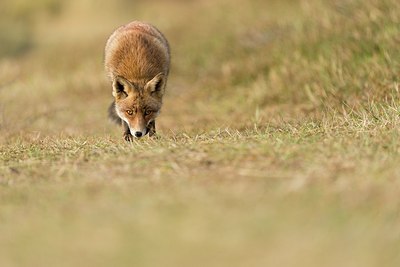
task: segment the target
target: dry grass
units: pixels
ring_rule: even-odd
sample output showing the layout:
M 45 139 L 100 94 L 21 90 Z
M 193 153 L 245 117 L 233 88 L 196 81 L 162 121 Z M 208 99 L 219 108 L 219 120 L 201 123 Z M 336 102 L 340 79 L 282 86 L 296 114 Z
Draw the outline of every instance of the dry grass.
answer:
M 400 262 L 398 251 L 400 245 L 399 208 L 400 181 L 399 82 L 400 6 L 396 0 L 306 1 L 158 1 L 136 3 L 97 1 L 95 10 L 92 1 L 71 1 L 67 4 L 53 0 L 38 2 L 37 6 L 20 1 L 6 6 L 17 14 L 29 14 L 29 40 L 18 39 L 19 28 L 6 27 L 18 36 L 6 39 L 11 43 L 30 42 L 30 50 L 0 50 L 8 55 L 0 60 L 0 266 L 359 266 L 398 266 Z M 144 138 L 129 144 L 122 141 L 121 130 L 107 121 L 106 110 L 112 96 L 102 67 L 102 50 L 108 34 L 117 26 L 134 18 L 153 22 L 166 34 L 172 46 L 173 66 L 162 114 L 159 120 L 159 139 Z M 12 23 L 17 15 L 6 16 L 7 25 L 23 26 Z

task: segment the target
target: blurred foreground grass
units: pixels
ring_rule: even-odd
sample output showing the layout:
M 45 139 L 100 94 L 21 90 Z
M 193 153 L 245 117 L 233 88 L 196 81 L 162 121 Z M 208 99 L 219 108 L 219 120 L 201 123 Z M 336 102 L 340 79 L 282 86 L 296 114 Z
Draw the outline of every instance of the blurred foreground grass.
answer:
M 28 5 L 30 12 L 29 35 L 30 50 L 21 51 L 1 50 L 0 70 L 0 266 L 326 266 L 396 266 L 400 265 L 399 182 L 399 81 L 400 5 L 396 0 L 340 1 L 172 1 L 132 2 L 120 0 L 113 3 L 102 1 L 72 1 L 61 5 L 56 1 L 43 1 Z M 102 56 L 105 40 L 114 28 L 133 19 L 150 21 L 163 31 L 172 45 L 173 65 L 162 115 L 158 118 L 160 139 L 144 139 L 128 144 L 122 141 L 119 128 L 107 122 L 106 109 L 111 99 L 110 89 L 103 72 Z M 9 10 L 23 10 L 25 1 L 9 4 Z M 17 38 L 11 40 L 16 46 L 24 44 Z M 8 26 L 16 18 L 8 14 Z

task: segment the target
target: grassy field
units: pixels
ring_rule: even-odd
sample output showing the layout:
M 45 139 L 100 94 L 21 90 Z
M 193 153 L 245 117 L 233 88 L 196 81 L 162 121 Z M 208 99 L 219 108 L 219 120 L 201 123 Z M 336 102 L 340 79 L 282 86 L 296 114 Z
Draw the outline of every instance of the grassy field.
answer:
M 0 267 L 36 266 L 319 266 L 400 266 L 400 99 L 399 85 L 400 63 L 400 5 L 398 0 L 276 1 L 251 0 L 151 1 L 70 1 L 44 0 L 33 2 L 20 0 L 0 3 L 0 108 Z M 118 26 L 132 20 L 145 20 L 157 25 L 169 39 L 172 51 L 172 69 L 162 112 L 158 120 L 159 139 L 144 138 L 130 143 L 123 142 L 121 129 L 107 120 L 107 108 L 112 99 L 111 90 L 103 69 L 103 49 L 108 35 Z

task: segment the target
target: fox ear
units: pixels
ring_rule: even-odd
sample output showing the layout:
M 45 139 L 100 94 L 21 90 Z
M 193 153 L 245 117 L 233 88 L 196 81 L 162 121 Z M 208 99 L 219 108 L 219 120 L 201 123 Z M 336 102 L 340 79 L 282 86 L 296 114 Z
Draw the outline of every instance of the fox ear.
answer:
M 129 81 L 124 78 L 120 76 L 117 76 L 114 80 L 112 85 L 113 89 L 112 94 L 116 99 L 122 99 L 126 97 L 133 92 L 132 91 L 132 86 Z
M 145 85 L 145 89 L 149 94 L 159 96 L 157 97 L 162 97 L 164 93 L 165 85 L 165 77 L 163 73 L 159 73 Z

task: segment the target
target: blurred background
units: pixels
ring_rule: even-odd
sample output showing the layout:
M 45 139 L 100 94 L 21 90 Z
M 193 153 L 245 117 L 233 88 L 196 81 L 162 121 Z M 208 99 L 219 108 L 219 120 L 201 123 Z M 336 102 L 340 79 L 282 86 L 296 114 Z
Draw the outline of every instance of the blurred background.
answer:
M 381 99 L 393 90 L 392 79 L 397 67 L 398 23 L 398 2 L 391 0 L 378 1 L 338 0 L 333 1 L 301 0 L 255 0 L 247 1 L 235 0 L 161 1 L 95 0 L 79 1 L 41 0 L 35 1 L 17 0 L 0 2 L 0 130 L 3 137 L 30 133 L 51 134 L 62 132 L 69 134 L 116 134 L 115 128 L 108 123 L 105 111 L 111 99 L 111 90 L 103 70 L 103 51 L 106 40 L 115 28 L 133 20 L 143 20 L 155 25 L 168 37 L 172 50 L 172 69 L 159 128 L 167 133 L 170 129 L 187 131 L 229 126 L 243 128 L 262 120 L 272 122 L 278 117 L 293 120 L 309 117 L 318 117 L 324 109 L 341 109 L 343 105 L 359 105 L 365 99 Z M 375 84 L 380 86 L 379 90 L 374 89 Z
M 274 43 L 296 29 L 307 4 L 297 1 L 211 1 L 207 0 L 193 1 L 129 1 L 125 0 L 111 1 L 100 0 L 76 1 L 44 0 L 34 1 L 19 0 L 0 2 L 0 131 L 3 138 L 32 134 L 49 135 L 61 132 L 68 134 L 119 134 L 114 126 L 107 122 L 106 110 L 111 100 L 111 90 L 103 71 L 103 51 L 106 40 L 115 28 L 133 20 L 147 21 L 157 26 L 168 38 L 172 48 L 172 70 L 162 116 L 159 120 L 159 127 L 165 131 L 182 129 L 187 130 L 234 125 L 244 126 L 269 100 L 278 104 L 275 94 L 279 89 L 266 92 L 264 80 L 272 64 L 281 55 L 273 55 L 272 48 Z M 238 118 L 232 122 L 231 115 Z
M 125 0 L 111 1 L 100 0 L 78 1 L 43 0 L 35 1 L 19 0 L 15 1 L 1 1 L 0 6 L 0 98 L 1 132 L 3 137 L 25 135 L 31 133 L 49 135 L 61 132 L 68 134 L 98 134 L 115 132 L 116 127 L 107 122 L 106 109 L 111 100 L 111 89 L 105 77 L 103 67 L 103 51 L 106 40 L 114 29 L 133 20 L 143 20 L 156 25 L 167 37 L 171 44 L 173 61 L 165 107 L 164 119 L 160 119 L 160 127 L 174 128 L 185 127 L 189 130 L 194 126 L 189 122 L 208 123 L 221 123 L 222 116 L 215 114 L 203 100 L 218 96 L 211 90 L 219 90 L 220 84 L 228 86 L 238 67 L 247 70 L 238 72 L 242 75 L 234 78 L 234 83 L 254 77 L 257 66 L 250 66 L 251 62 L 244 62 L 243 66 L 233 66 L 230 62 L 234 56 L 243 56 L 247 50 L 266 45 L 279 34 L 279 29 L 275 29 L 271 32 L 261 32 L 269 22 L 274 20 L 272 14 L 262 1 L 129 1 Z M 290 6 L 292 1 L 279 5 L 280 8 Z M 229 111 L 231 104 L 223 110 Z M 270 1 L 274 5 L 280 1 Z M 247 73 L 249 68 L 254 73 Z
M 126 262 L 144 266 L 399 266 L 399 173 L 400 147 L 399 142 L 400 0 L 149 0 L 143 1 L 69 0 L 0 0 L 0 266 L 127 266 Z M 104 72 L 103 51 L 107 39 L 114 29 L 133 20 L 147 21 L 158 27 L 171 43 L 172 65 L 162 112 L 157 122 L 161 139 L 143 139 L 128 146 L 121 138 L 121 129 L 107 120 L 107 108 L 112 100 L 110 84 Z

